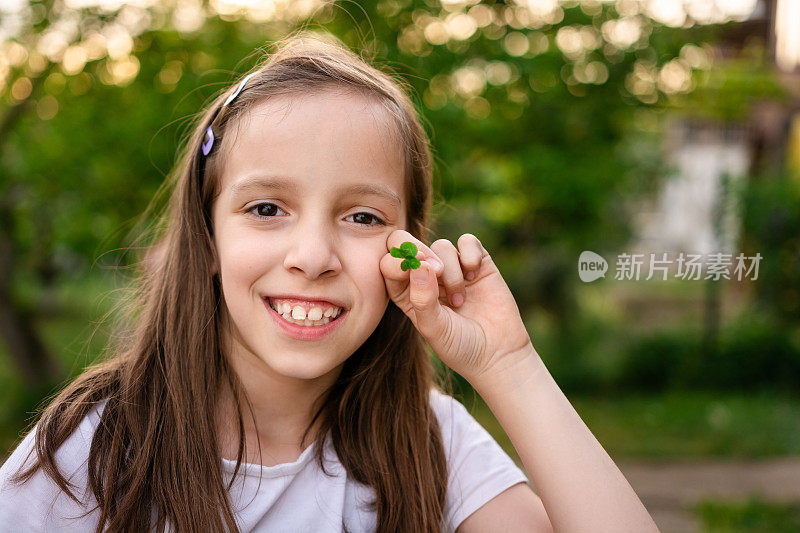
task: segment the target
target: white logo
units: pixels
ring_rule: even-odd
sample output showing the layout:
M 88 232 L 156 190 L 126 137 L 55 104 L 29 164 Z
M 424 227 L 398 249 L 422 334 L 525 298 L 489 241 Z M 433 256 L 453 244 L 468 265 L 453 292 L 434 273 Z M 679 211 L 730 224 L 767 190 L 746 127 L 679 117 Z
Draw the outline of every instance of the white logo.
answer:
M 608 264 L 603 257 L 591 251 L 583 251 L 580 255 L 578 263 L 578 271 L 580 279 L 584 282 L 592 282 L 599 278 L 604 277 L 606 272 L 608 269 Z

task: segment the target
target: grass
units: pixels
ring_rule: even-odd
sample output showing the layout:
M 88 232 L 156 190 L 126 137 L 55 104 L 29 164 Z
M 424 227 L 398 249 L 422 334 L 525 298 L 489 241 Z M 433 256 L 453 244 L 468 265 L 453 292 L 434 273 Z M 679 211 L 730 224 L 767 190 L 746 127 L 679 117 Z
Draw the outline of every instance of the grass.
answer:
M 701 530 L 705 533 L 792 533 L 800 531 L 800 508 L 791 504 L 768 502 L 757 496 L 752 496 L 747 501 L 739 502 L 712 500 L 704 500 L 693 506 L 692 511 L 701 524 Z
M 580 397 L 569 398 L 570 402 L 595 436 L 612 457 L 660 459 L 699 458 L 762 458 L 800 454 L 800 398 L 767 393 L 753 394 L 686 392 L 674 392 L 649 396 L 640 395 L 614 398 Z M 492 413 L 480 397 L 463 399 L 475 417 L 498 441 L 513 459 L 519 460 L 509 440 Z

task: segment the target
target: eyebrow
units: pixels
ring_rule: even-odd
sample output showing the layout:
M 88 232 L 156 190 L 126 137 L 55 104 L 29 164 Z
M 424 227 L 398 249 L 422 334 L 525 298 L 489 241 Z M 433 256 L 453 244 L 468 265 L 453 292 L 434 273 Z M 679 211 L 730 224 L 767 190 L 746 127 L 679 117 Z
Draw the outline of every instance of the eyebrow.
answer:
M 243 179 L 232 185 L 232 195 L 237 195 L 255 190 L 272 189 L 293 192 L 297 192 L 299 187 L 296 181 L 291 179 L 280 177 L 255 177 Z M 376 184 L 364 183 L 360 183 L 341 187 L 339 191 L 349 194 L 354 194 L 367 195 L 381 197 L 389 201 L 398 208 L 401 206 L 401 200 L 398 194 L 388 187 Z

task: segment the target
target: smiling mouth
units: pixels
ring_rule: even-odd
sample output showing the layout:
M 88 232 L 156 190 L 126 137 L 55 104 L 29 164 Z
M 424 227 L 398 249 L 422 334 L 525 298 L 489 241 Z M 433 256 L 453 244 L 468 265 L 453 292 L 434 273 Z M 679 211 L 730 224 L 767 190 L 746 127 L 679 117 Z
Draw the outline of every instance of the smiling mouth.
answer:
M 266 298 L 268 305 L 280 318 L 288 323 L 308 327 L 321 326 L 338 320 L 348 311 L 341 307 L 337 315 L 333 317 L 327 317 L 323 316 L 320 320 L 311 320 L 307 318 L 301 319 L 296 319 L 292 317 L 291 311 L 284 313 L 280 313 L 276 308 L 271 298 Z

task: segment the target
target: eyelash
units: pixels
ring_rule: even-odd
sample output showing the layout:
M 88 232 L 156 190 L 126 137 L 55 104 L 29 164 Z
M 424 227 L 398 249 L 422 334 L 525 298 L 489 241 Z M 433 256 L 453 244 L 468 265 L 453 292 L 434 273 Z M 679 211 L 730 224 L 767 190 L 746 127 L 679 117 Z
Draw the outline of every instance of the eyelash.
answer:
M 274 217 L 256 214 L 254 211 L 257 208 L 261 206 L 273 206 L 280 209 L 275 203 L 262 202 L 254 205 L 247 210 L 248 213 L 252 212 L 256 217 L 265 219 Z M 349 216 L 353 216 L 363 214 L 367 215 L 373 218 L 377 222 L 374 224 L 357 224 L 368 227 L 375 226 L 385 226 L 386 222 L 377 216 L 371 213 L 365 212 L 360 212 Z

